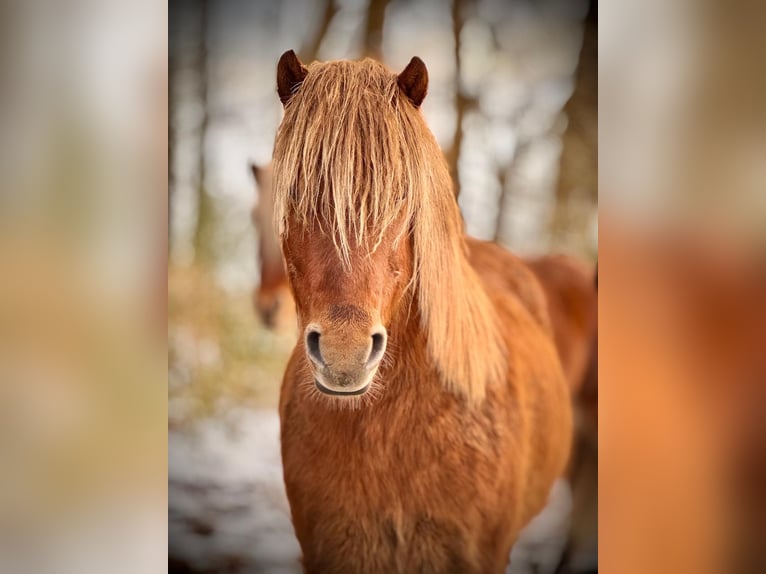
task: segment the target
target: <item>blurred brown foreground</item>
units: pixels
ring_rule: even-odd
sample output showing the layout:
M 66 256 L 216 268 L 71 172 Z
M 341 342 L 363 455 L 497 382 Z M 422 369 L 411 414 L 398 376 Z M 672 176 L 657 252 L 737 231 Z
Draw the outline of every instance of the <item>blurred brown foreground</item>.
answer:
M 706 231 L 638 230 L 602 214 L 600 262 L 600 322 L 599 521 L 601 566 L 608 572 L 764 572 L 766 561 L 766 391 L 766 258 L 750 245 Z

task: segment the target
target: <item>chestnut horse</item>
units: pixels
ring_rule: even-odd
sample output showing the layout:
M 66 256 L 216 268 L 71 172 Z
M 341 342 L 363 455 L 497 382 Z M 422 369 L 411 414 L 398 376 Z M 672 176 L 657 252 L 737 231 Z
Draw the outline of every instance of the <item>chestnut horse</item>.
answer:
M 285 371 L 280 400 L 282 455 L 286 490 L 306 572 L 405 572 L 503 572 L 518 532 L 545 504 L 551 485 L 567 464 L 572 428 L 569 393 L 547 324 L 544 297 L 532 273 L 518 259 L 495 245 L 466 239 L 446 163 L 419 110 L 427 89 L 426 65 L 415 57 L 398 77 L 373 60 L 314 63 L 305 68 L 291 50 L 279 60 L 276 82 L 285 113 L 276 138 L 274 154 L 275 209 L 290 283 L 302 333 Z
M 570 535 L 564 560 L 582 562 L 594 560 L 597 552 L 597 380 L 596 358 L 597 298 L 594 282 L 594 271 L 590 265 L 572 256 L 555 254 L 524 259 L 543 288 L 556 346 L 573 398 L 577 422 L 576 433 L 568 475 L 573 501 Z M 253 211 L 254 228 L 259 240 L 261 277 L 266 278 L 256 289 L 254 299 L 256 310 L 267 327 L 280 333 L 296 326 L 295 307 L 289 288 L 277 234 L 273 224 L 273 189 L 271 183 L 272 166 L 263 166 L 250 165 L 259 188 L 258 202 Z M 474 262 L 485 268 L 493 265 L 491 248 L 480 252 Z M 545 314 L 533 296 L 524 298 L 535 316 Z M 519 268 L 504 269 L 503 264 L 505 258 L 501 257 L 496 271 L 508 274 L 510 282 Z

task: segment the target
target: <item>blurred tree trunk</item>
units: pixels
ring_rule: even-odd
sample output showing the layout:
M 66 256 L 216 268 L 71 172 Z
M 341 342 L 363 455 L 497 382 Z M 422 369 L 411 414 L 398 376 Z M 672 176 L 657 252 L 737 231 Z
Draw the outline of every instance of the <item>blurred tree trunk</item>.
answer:
M 568 237 L 572 231 L 582 229 L 587 222 L 578 220 L 582 217 L 582 205 L 586 202 L 597 203 L 598 197 L 598 64 L 597 55 L 598 47 L 597 4 L 595 0 L 591 0 L 584 24 L 582 46 L 575 78 L 575 85 L 572 95 L 564 108 L 568 121 L 567 128 L 562 139 L 562 149 L 556 193 L 556 201 L 551 232 L 554 242 L 561 244 L 570 244 Z
M 364 56 L 370 57 L 378 60 L 382 60 L 382 49 L 383 33 L 385 17 L 385 11 L 388 4 L 388 0 L 370 0 L 368 7 L 366 23 L 364 35 Z
M 317 59 L 321 45 L 334 18 L 338 12 L 338 7 L 335 0 L 327 0 L 325 4 L 325 8 L 320 25 L 312 41 L 302 48 L 300 55 L 301 61 L 306 64 L 310 63 Z
M 174 116 L 176 100 L 176 83 L 178 63 L 176 42 L 177 37 L 172 25 L 173 19 L 171 14 L 171 27 L 169 31 L 168 62 L 168 164 L 167 230 L 168 232 L 167 241 L 167 249 L 168 255 L 171 251 L 172 233 L 172 216 L 173 196 L 176 180 L 175 163 L 176 128 L 174 120 Z
M 198 44 L 195 61 L 198 81 L 198 98 L 202 112 L 202 116 L 198 132 L 197 168 L 197 180 L 196 185 L 198 210 L 196 227 L 193 241 L 196 264 L 207 266 L 212 265 L 214 258 L 214 251 L 213 247 L 215 226 L 214 205 L 206 187 L 206 143 L 209 119 L 208 106 L 208 16 L 209 4 L 208 0 L 198 0 L 200 21 L 198 31 Z
M 498 200 L 496 224 L 493 240 L 494 242 L 507 245 L 509 234 L 508 225 L 504 216 L 508 212 L 513 191 L 519 191 L 519 182 L 520 178 L 519 171 L 524 164 L 528 160 L 531 143 L 531 141 L 526 139 L 519 142 L 512 159 L 506 163 L 503 163 L 497 166 L 497 175 L 500 187 L 500 191 Z
M 461 49 L 461 42 L 460 35 L 465 22 L 468 3 L 467 0 L 452 0 L 452 17 L 454 44 L 455 78 L 455 84 L 454 88 L 456 116 L 455 133 L 452 145 L 445 154 L 454 185 L 454 192 L 457 197 L 460 189 L 459 168 L 459 162 L 462 146 L 464 117 L 469 110 L 476 105 L 475 99 L 466 96 L 462 88 L 461 76 L 462 66 L 460 53 Z

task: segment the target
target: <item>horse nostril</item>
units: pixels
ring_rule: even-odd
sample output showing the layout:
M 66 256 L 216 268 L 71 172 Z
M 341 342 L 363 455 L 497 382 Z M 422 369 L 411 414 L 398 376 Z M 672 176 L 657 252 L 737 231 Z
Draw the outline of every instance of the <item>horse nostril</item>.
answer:
M 381 360 L 385 348 L 386 338 L 385 332 L 381 332 L 372 334 L 372 348 L 367 363 L 368 366 L 374 365 Z
M 320 366 L 326 366 L 319 348 L 320 332 L 311 329 L 306 336 L 306 344 L 309 357 Z

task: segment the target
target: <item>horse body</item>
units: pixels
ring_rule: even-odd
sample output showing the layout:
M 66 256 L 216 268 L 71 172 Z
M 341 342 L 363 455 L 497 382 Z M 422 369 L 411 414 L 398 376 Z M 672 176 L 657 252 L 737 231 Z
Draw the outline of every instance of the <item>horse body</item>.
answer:
M 544 506 L 552 483 L 565 469 L 571 438 L 570 398 L 550 332 L 543 291 L 529 270 L 517 258 L 493 245 L 466 239 L 444 159 L 417 109 L 426 92 L 425 66 L 416 59 L 397 77 L 375 62 L 332 62 L 304 68 L 290 51 L 278 65 L 278 90 L 286 112 L 275 146 L 275 190 L 286 266 L 302 333 L 286 369 L 280 400 L 282 452 L 286 490 L 307 573 L 503 572 L 518 532 Z
M 561 377 L 548 337 L 514 292 L 488 289 L 498 313 L 508 327 L 506 341 L 511 366 L 506 381 L 488 388 L 486 398 L 478 409 L 445 390 L 428 352 L 415 310 L 399 318 L 389 331 L 392 345 L 400 347 L 395 364 L 379 372 L 385 388 L 383 395 L 362 409 L 321 410 L 298 387 L 306 376 L 303 344 L 297 346 L 287 368 L 280 404 L 285 481 L 297 536 L 302 542 L 306 572 L 504 572 L 512 545 L 522 527 L 545 506 L 550 485 L 562 472 L 568 446 L 567 412 L 559 407 L 569 399 L 563 385 L 545 385 Z M 524 345 L 515 339 L 515 333 L 524 333 Z M 505 264 L 517 265 L 517 260 L 509 255 Z

